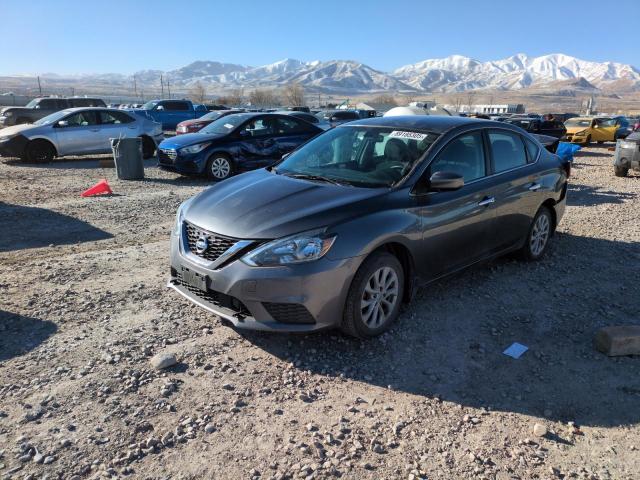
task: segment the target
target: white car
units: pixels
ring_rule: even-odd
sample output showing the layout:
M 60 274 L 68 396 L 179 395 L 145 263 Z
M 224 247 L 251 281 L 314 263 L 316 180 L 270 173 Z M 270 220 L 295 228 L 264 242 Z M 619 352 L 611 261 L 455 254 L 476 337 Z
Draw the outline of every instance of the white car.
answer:
M 110 153 L 111 147 L 110 139 L 115 138 L 140 137 L 143 142 L 143 158 L 154 157 L 157 145 L 164 139 L 161 125 L 149 119 L 116 109 L 83 107 L 63 110 L 44 117 L 33 124 L 26 124 L 9 127 L 0 130 L 0 156 L 16 157 L 33 162 L 49 162 L 55 157 Z

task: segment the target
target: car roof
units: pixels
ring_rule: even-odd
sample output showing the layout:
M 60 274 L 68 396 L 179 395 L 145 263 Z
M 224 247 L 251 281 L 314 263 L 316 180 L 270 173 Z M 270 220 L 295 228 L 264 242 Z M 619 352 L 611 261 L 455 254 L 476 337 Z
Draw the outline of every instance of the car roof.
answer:
M 67 108 L 62 111 L 75 112 L 77 112 L 89 110 L 95 110 L 112 111 L 123 112 L 127 113 L 126 110 L 108 107 L 74 107 L 70 108 Z
M 417 129 L 440 134 L 454 128 L 467 125 L 488 126 L 498 126 L 502 127 L 504 123 L 490 120 L 466 117 L 452 116 L 418 115 L 406 116 L 377 117 L 354 121 L 339 127 L 347 126 L 371 126 L 395 128 Z

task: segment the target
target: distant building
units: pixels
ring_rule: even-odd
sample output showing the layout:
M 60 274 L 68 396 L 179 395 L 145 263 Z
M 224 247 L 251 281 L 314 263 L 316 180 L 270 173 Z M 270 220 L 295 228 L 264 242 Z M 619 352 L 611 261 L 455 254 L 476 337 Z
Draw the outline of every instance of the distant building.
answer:
M 502 114 L 506 113 L 515 114 L 520 114 L 525 113 L 525 108 L 523 104 L 480 104 L 476 105 L 473 105 L 470 110 L 472 113 L 495 114 Z

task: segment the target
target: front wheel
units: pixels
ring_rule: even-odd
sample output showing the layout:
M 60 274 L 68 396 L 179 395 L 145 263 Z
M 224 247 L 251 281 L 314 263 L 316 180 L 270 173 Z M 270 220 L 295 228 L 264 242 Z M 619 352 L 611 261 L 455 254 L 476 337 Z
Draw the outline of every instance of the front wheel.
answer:
M 47 163 L 52 161 L 56 153 L 54 148 L 48 141 L 42 140 L 33 140 L 27 144 L 25 151 L 24 159 L 29 162 L 38 163 Z
M 527 236 L 526 242 L 521 251 L 521 256 L 528 261 L 535 261 L 540 259 L 544 254 L 547 248 L 549 240 L 553 231 L 553 222 L 552 215 L 549 209 L 543 206 L 538 211 L 533 221 Z
M 209 160 L 207 164 L 207 173 L 209 177 L 215 180 L 219 181 L 224 180 L 232 176 L 233 172 L 233 166 L 229 158 L 224 155 L 218 154 L 214 154 Z
M 591 137 L 589 134 L 586 139 L 584 143 L 584 147 L 588 147 L 590 145 L 591 141 Z
M 345 306 L 341 328 L 346 334 L 360 338 L 366 338 L 378 335 L 387 330 L 399 315 L 404 289 L 404 276 L 403 267 L 395 256 L 389 253 L 380 251 L 374 253 L 365 260 L 356 273 L 350 287 Z

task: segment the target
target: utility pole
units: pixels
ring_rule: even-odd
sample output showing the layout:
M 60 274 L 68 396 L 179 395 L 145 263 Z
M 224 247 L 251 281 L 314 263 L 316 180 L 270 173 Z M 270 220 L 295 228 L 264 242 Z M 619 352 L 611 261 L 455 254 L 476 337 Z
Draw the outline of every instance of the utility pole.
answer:
M 134 96 L 137 97 L 137 88 L 136 77 L 134 73 L 133 77 L 134 87 Z
M 39 91 L 39 95 L 42 96 L 42 90 L 41 85 L 40 78 L 41 77 L 37 76 L 38 85 Z
M 170 83 L 169 79 L 167 79 L 167 82 L 168 96 L 170 100 L 171 98 Z
M 164 98 L 164 86 L 162 73 L 161 75 L 161 98 Z

